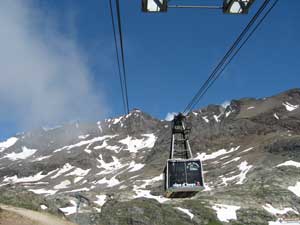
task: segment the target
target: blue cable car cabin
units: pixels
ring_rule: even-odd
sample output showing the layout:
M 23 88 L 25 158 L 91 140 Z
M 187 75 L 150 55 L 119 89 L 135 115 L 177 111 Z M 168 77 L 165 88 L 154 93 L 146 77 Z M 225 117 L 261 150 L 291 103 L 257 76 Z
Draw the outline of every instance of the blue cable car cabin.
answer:
M 200 159 L 195 159 L 193 158 L 188 138 L 189 129 L 186 128 L 184 122 L 185 117 L 181 114 L 175 116 L 173 121 L 171 146 L 170 153 L 170 157 L 167 161 L 164 173 L 165 175 L 165 196 L 169 198 L 180 198 L 191 197 L 204 188 L 204 183 L 202 169 L 202 164 Z

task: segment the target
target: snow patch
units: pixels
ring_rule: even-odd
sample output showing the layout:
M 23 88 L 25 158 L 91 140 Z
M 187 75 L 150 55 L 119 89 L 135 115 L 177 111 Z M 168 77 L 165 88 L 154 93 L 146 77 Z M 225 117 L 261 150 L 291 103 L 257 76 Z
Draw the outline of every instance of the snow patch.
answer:
M 229 111 L 225 113 L 225 117 L 227 118 L 232 112 L 233 111 Z
M 68 191 L 63 192 L 66 193 L 70 193 L 79 192 L 83 192 L 90 191 L 90 189 L 88 188 L 81 188 L 79 189 L 75 189 Z M 91 190 L 93 187 L 92 185 Z
M 150 193 L 152 191 L 148 190 L 145 190 L 145 188 L 149 185 L 154 183 L 155 182 L 163 180 L 163 174 L 160 175 L 156 177 L 154 177 L 150 179 L 142 180 L 138 180 L 135 182 L 141 182 L 144 184 L 137 186 L 139 185 L 135 185 L 133 186 L 133 190 L 135 193 L 134 198 L 138 198 L 142 197 L 147 198 L 154 199 L 161 203 L 163 203 L 169 200 L 170 199 L 165 198 L 161 196 L 155 196 Z
M 295 162 L 295 161 L 290 160 L 288 161 L 287 161 L 283 163 L 276 166 L 276 167 L 289 166 L 293 166 L 299 168 L 300 168 L 300 163 L 299 162 Z
M 76 168 L 76 169 L 69 173 L 64 176 L 76 176 L 83 177 L 87 175 L 90 171 L 91 169 L 84 170 L 80 168 Z
M 30 149 L 24 146 L 22 148 L 22 152 L 18 153 L 13 152 L 5 155 L 5 156 L 0 159 L 7 158 L 11 160 L 14 161 L 21 159 L 25 159 L 35 154 L 37 150 L 35 149 Z
M 89 137 L 91 135 L 88 134 L 86 135 L 81 135 L 77 137 L 80 139 L 85 139 Z
M 105 177 L 98 181 L 97 180 L 97 184 L 106 184 L 107 187 L 113 187 L 119 185 L 121 183 L 117 178 L 116 180 L 116 176 L 115 176 L 110 179 L 108 179 Z
M 212 207 L 215 211 L 216 211 L 218 219 L 223 222 L 229 222 L 229 220 L 237 220 L 236 211 L 240 209 L 240 206 L 227 205 L 221 204 L 217 204 Z
M 221 122 L 220 121 L 220 119 L 219 119 L 223 114 L 222 112 L 221 114 L 217 116 L 215 115 L 213 115 L 214 118 L 217 123 Z
M 140 163 L 136 163 L 133 161 L 132 161 L 129 166 L 130 169 L 129 172 L 134 172 L 139 170 L 143 168 L 145 165 Z
M 275 113 L 273 114 L 276 119 L 279 120 L 280 119 L 278 115 Z
M 117 124 L 122 120 L 123 116 L 120 117 L 112 120 L 112 121 L 114 125 Z
M 134 187 L 134 190 L 136 194 L 135 194 L 134 198 L 148 198 L 157 200 L 159 203 L 163 203 L 169 200 L 169 199 L 166 198 L 161 196 L 155 196 L 150 193 L 152 191 L 148 190 L 135 189 L 135 185 Z
M 157 137 L 153 134 L 144 134 L 140 136 L 142 136 L 146 138 L 138 139 L 128 136 L 126 138 L 119 141 L 122 144 L 127 145 L 127 149 L 124 149 L 131 152 L 132 153 L 136 153 L 140 150 L 146 148 L 153 148 L 157 139 Z
M 101 158 L 96 160 L 101 164 L 96 166 L 100 169 L 105 169 L 96 175 L 104 174 L 108 174 L 114 171 L 122 168 L 126 166 L 127 165 L 122 165 L 118 158 L 117 158 L 114 156 L 112 156 L 113 161 L 109 163 L 106 163 L 103 159 L 103 157 L 100 153 L 99 158 Z
M 48 195 L 54 195 L 57 191 L 58 190 L 53 190 L 39 189 L 27 189 L 30 191 L 36 194 L 42 194 L 47 196 Z
M 102 141 L 106 139 L 110 139 L 115 137 L 118 135 L 104 135 L 106 136 L 97 137 L 89 140 L 85 140 L 78 143 L 60 148 L 53 151 L 55 154 L 55 152 L 59 152 L 63 150 L 69 150 L 73 148 L 79 147 L 91 144 L 97 142 Z
M 95 203 L 101 207 L 105 204 L 107 197 L 106 195 L 96 195 L 97 200 L 93 202 Z
M 40 208 L 43 210 L 47 210 L 49 208 L 45 205 L 40 205 Z
M 69 187 L 68 186 L 72 183 L 68 180 L 64 180 L 66 181 L 63 181 L 59 184 L 54 186 L 54 189 L 59 189 L 57 190 L 61 189 L 65 189 Z
M 54 179 L 67 172 L 73 169 L 75 167 L 73 166 L 68 163 L 67 163 L 62 167 L 64 168 L 59 169 L 57 173 L 55 174 L 57 175 L 52 176 L 51 179 Z
M 300 223 L 300 221 L 296 221 L 294 222 L 290 221 L 284 222 L 286 221 L 282 221 L 279 219 L 276 221 L 269 221 L 268 224 L 271 225 L 299 225 Z
M 209 116 L 203 116 L 202 119 L 207 123 L 209 123 L 209 119 L 207 117 Z
M 39 157 L 31 161 L 34 161 L 32 162 L 41 161 L 48 158 L 52 157 L 52 155 L 49 155 L 45 156 Z
M 177 207 L 175 208 L 182 212 L 188 215 L 190 218 L 192 220 L 194 216 L 195 215 L 191 213 L 189 209 L 185 209 L 180 207 Z
M 89 154 L 91 154 L 92 151 L 88 149 L 85 149 L 84 151 Z
M 0 142 L 0 152 L 1 152 L 8 148 L 13 146 L 18 140 L 18 138 L 14 137 L 12 137 L 3 142 Z
M 62 208 L 59 209 L 66 215 L 70 215 L 73 214 L 77 212 L 77 205 L 75 201 L 73 200 L 70 201 L 71 203 L 73 205 L 68 207 Z
M 237 157 L 224 163 L 222 164 L 225 165 L 226 165 L 233 162 L 239 161 L 241 158 L 242 157 Z
M 247 161 L 243 161 L 239 166 L 238 164 L 238 167 L 241 172 L 240 174 L 230 177 L 226 178 L 227 177 L 220 176 L 221 179 L 222 177 L 222 181 L 225 186 L 226 186 L 229 184 L 226 182 L 234 180 L 238 180 L 239 181 L 235 183 L 238 184 L 243 184 L 244 180 L 246 179 L 246 175 L 253 166 L 252 165 L 248 165 Z
M 289 212 L 293 212 L 297 214 L 300 214 L 297 211 L 291 208 L 277 209 L 272 206 L 273 205 L 267 204 L 264 206 L 263 207 L 264 209 L 270 213 L 274 215 L 279 215 L 277 214 L 282 215 L 287 214 Z
M 284 102 L 286 103 L 282 103 L 285 107 L 287 111 L 292 111 L 296 110 L 299 106 L 300 105 L 293 105 L 288 102 Z
M 107 141 L 103 141 L 102 145 L 98 146 L 95 146 L 94 149 L 97 150 L 105 148 L 106 149 L 113 151 L 117 153 L 119 152 L 120 148 L 119 146 L 111 146 L 107 144 Z
M 250 151 L 254 149 L 254 147 L 249 147 L 251 148 L 248 148 L 242 151 L 242 153 L 244 153 Z
M 289 186 L 288 189 L 289 190 L 295 194 L 296 196 L 300 197 L 300 182 L 297 182 L 295 186 Z
M 204 161 L 214 159 L 220 156 L 231 153 L 237 151 L 240 147 L 241 146 L 236 146 L 238 147 L 232 148 L 228 151 L 226 149 L 222 149 L 212 153 L 212 154 L 201 153 L 200 155 L 198 152 L 196 158 L 201 160 Z
M 20 183 L 35 182 L 40 180 L 56 172 L 57 170 L 57 169 L 55 170 L 50 172 L 44 175 L 43 174 L 42 175 L 43 171 L 40 171 L 40 172 L 36 174 L 31 176 L 18 178 L 18 176 L 17 175 L 10 177 L 4 177 L 4 178 L 3 182 L 14 183 Z

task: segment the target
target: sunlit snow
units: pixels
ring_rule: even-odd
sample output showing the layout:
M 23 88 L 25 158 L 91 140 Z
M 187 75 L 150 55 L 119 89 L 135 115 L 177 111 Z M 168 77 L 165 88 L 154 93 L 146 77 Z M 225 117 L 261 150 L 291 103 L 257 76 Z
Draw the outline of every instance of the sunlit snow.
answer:
M 73 169 L 75 167 L 73 166 L 68 163 L 67 163 L 62 167 L 64 168 L 59 169 L 57 173 L 55 173 L 57 174 L 51 177 L 52 179 L 56 178 L 65 173 Z
M 254 147 L 249 147 L 251 148 L 248 148 L 242 151 L 242 153 L 244 153 L 250 151 L 254 149 Z
M 108 179 L 105 177 L 98 181 L 97 180 L 97 184 L 104 184 L 108 187 L 113 187 L 120 184 L 121 183 L 116 177 L 115 175 L 114 177 L 113 177 L 110 179 Z
M 107 141 L 104 140 L 102 144 L 103 145 L 95 146 L 94 149 L 96 150 L 103 149 L 107 149 L 113 151 L 117 153 L 119 152 L 120 148 L 119 146 L 112 146 L 107 144 Z
M 169 199 L 166 198 L 161 196 L 155 196 L 150 193 L 151 191 L 149 190 L 145 190 L 138 189 L 134 190 L 136 194 L 134 197 L 135 198 L 143 198 L 141 197 L 147 198 L 154 199 L 161 203 L 163 203 L 169 200 Z
M 101 207 L 105 204 L 107 197 L 106 195 L 96 195 L 97 200 L 93 202 L 95 203 L 99 206 Z
M 214 118 L 216 122 L 220 122 L 220 119 L 219 119 L 223 114 L 221 112 L 221 114 L 217 116 L 218 115 L 213 115 Z
M 208 120 L 207 116 L 203 116 L 202 119 L 207 123 L 209 123 L 209 118 Z
M 241 146 L 236 146 L 238 147 L 232 148 L 228 151 L 226 149 L 222 149 L 212 153 L 213 154 L 200 153 L 202 154 L 198 153 L 197 154 L 196 158 L 201 160 L 204 161 L 214 159 L 220 156 L 231 153 L 237 151 L 240 147 Z
M 227 113 L 226 111 L 225 117 L 227 118 L 232 112 L 233 111 L 228 111 Z
M 84 170 L 80 168 L 77 168 L 75 169 L 71 172 L 65 175 L 66 176 L 78 176 L 83 177 L 87 175 L 90 171 L 92 169 L 88 169 Z
M 81 135 L 77 137 L 80 139 L 85 139 L 89 137 L 91 135 L 88 134 L 86 135 Z
M 193 219 L 194 216 L 195 215 L 191 213 L 189 209 L 185 209 L 180 207 L 177 207 L 175 208 L 182 212 L 186 214 L 191 218 L 189 219 Z
M 31 176 L 18 178 L 18 176 L 17 175 L 10 177 L 5 177 L 3 181 L 3 182 L 16 183 L 20 183 L 35 182 L 40 180 L 56 172 L 57 170 L 51 171 L 49 173 L 42 175 L 43 171 L 40 171 L 40 172 L 36 174 Z
M 103 160 L 103 157 L 101 153 L 98 160 L 97 158 L 97 160 L 99 164 L 97 167 L 104 170 L 99 173 L 98 174 L 98 175 L 103 174 L 107 174 L 111 173 L 111 172 L 122 168 L 126 166 L 127 165 L 122 165 L 119 159 L 114 156 L 112 156 L 113 161 L 108 163 Z
M 63 147 L 55 150 L 52 152 L 59 152 L 65 150 L 70 150 L 70 149 L 83 146 L 93 143 L 105 140 L 106 139 L 110 139 L 115 137 L 118 135 L 104 135 L 106 136 L 96 137 L 89 140 L 84 140 L 72 145 L 66 146 Z
M 222 164 L 225 165 L 226 165 L 233 162 L 239 161 L 241 158 L 242 157 L 237 157 L 224 163 Z
M 297 182 L 295 186 L 289 186 L 288 189 L 289 190 L 295 194 L 296 196 L 300 197 L 300 182 Z
M 148 190 L 145 190 L 145 188 L 149 185 L 154 183 L 155 182 L 163 180 L 163 174 L 160 175 L 156 177 L 154 177 L 150 179 L 142 180 L 138 180 L 135 182 L 140 182 L 144 183 L 140 185 L 135 185 L 133 186 L 133 190 L 135 193 L 134 199 L 135 198 L 139 198 L 141 197 L 154 199 L 161 203 L 166 202 L 164 201 L 170 200 L 161 196 L 155 196 L 150 193 L 152 191 Z
M 264 209 L 270 213 L 274 215 L 280 214 L 281 215 L 287 214 L 289 212 L 293 212 L 297 214 L 299 213 L 295 210 L 291 208 L 278 209 L 273 207 L 273 206 L 269 204 L 265 204 L 267 205 L 263 206 Z
M 268 225 L 300 225 L 300 221 L 294 221 L 296 222 L 290 221 L 282 221 L 279 219 L 276 221 L 270 221 L 269 220 Z
M 54 186 L 54 189 L 64 189 L 68 188 L 68 186 L 72 183 L 68 180 L 64 180 L 66 181 L 63 181 L 59 184 Z
M 228 183 L 228 181 L 239 180 L 235 183 L 238 184 L 243 184 L 243 183 L 246 178 L 246 176 L 249 171 L 252 167 L 252 165 L 248 165 L 247 161 L 243 161 L 240 165 L 238 165 L 239 170 L 241 171 L 240 174 L 230 177 L 226 177 L 220 176 L 221 179 L 222 177 L 222 181 L 224 185 L 227 185 Z
M 287 161 L 283 163 L 276 166 L 276 167 L 289 166 L 293 166 L 299 168 L 300 168 L 300 163 L 299 162 L 295 162 L 295 161 L 290 160 L 288 161 Z
M 65 215 L 69 215 L 73 214 L 77 212 L 77 205 L 75 201 L 73 200 L 69 201 L 71 202 L 72 206 L 61 208 L 60 209 Z
M 5 155 L 3 158 L 7 158 L 13 161 L 15 161 L 21 159 L 25 159 L 35 154 L 37 150 L 35 149 L 30 149 L 24 146 L 22 148 L 22 152 L 18 153 L 13 152 Z
M 43 210 L 45 210 L 49 208 L 45 205 L 40 205 L 40 208 Z
M 273 114 L 276 119 L 279 120 L 280 119 L 278 115 L 275 113 Z
M 286 103 L 281 103 L 285 106 L 286 110 L 291 111 L 295 110 L 300 106 L 298 105 L 293 105 L 288 102 L 284 102 Z
M 128 136 L 124 139 L 120 140 L 119 142 L 125 145 L 127 145 L 127 149 L 123 149 L 129 151 L 132 153 L 136 153 L 140 150 L 146 148 L 153 148 L 153 147 L 155 144 L 157 137 L 153 134 L 144 134 L 140 136 L 142 136 L 145 138 L 139 139 Z
M 212 207 L 217 213 L 217 216 L 220 221 L 225 222 L 229 222 L 229 220 L 237 220 L 236 211 L 240 209 L 240 206 L 227 205 L 223 204 L 217 204 Z
M 58 190 L 53 190 L 39 189 L 27 189 L 30 191 L 36 194 L 50 195 L 54 195 L 57 191 Z
M 145 165 L 140 163 L 136 163 L 133 161 L 132 161 L 129 166 L 130 169 L 129 172 L 134 172 L 139 170 L 143 168 Z
M 46 155 L 48 156 L 43 156 L 36 158 L 33 160 L 31 160 L 35 162 L 36 161 L 41 161 L 48 158 L 52 157 L 52 155 Z
M 13 146 L 18 140 L 18 138 L 14 137 L 12 137 L 3 142 L 0 142 L 0 152 L 1 152 L 8 148 Z

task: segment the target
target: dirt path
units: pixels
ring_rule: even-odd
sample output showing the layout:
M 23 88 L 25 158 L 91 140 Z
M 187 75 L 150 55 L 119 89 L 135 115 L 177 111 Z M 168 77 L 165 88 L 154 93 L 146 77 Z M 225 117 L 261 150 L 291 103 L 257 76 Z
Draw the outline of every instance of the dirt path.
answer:
M 7 211 L 11 213 L 14 213 L 20 215 L 20 216 L 25 218 L 33 222 L 27 224 L 46 225 L 77 225 L 73 223 L 72 223 L 54 216 L 46 213 L 42 213 L 30 210 L 19 208 L 14 207 L 0 204 L 0 208 Z M 7 225 L 0 222 L 1 225 Z M 13 225 L 13 223 L 9 223 L 11 224 L 6 224 L 9 225 Z M 18 224 L 19 221 L 16 221 L 16 224 Z M 7 218 L 8 220 L 13 218 Z

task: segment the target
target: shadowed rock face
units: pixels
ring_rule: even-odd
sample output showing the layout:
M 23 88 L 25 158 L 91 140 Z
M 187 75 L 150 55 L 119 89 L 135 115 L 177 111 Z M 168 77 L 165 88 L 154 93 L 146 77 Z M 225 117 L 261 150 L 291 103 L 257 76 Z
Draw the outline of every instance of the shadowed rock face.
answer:
M 260 99 L 247 98 L 231 101 L 230 105 L 225 108 L 215 105 L 191 112 L 187 117 L 187 125 L 191 127 L 190 141 L 194 157 L 202 159 L 205 178 L 206 189 L 191 199 L 182 199 L 170 200 L 163 198 L 163 187 L 162 172 L 169 154 L 171 122 L 156 119 L 138 110 L 132 111 L 129 115 L 88 124 L 76 123 L 64 125 L 53 129 L 41 129 L 17 135 L 16 137 L 0 144 L 0 202 L 18 204 L 16 198 L 22 198 L 23 206 L 52 212 L 63 213 L 69 218 L 81 224 L 147 225 L 182 224 L 268 224 L 268 221 L 275 221 L 282 216 L 294 218 L 300 210 L 300 89 L 294 89 L 271 97 Z M 80 205 L 79 214 L 76 216 L 76 205 L 78 193 L 91 201 L 88 205 L 86 201 Z M 39 205 L 49 205 L 48 209 L 42 209 Z M 13 193 L 18 193 L 15 198 Z

